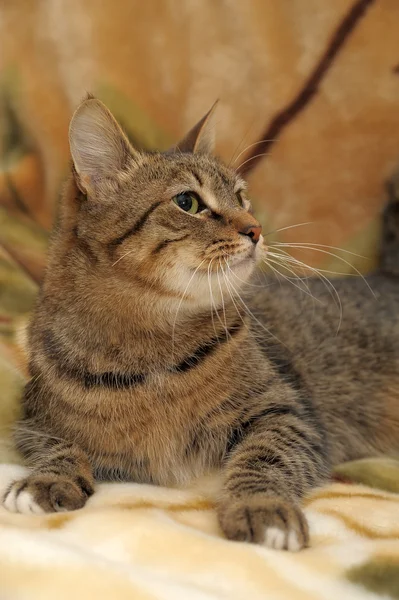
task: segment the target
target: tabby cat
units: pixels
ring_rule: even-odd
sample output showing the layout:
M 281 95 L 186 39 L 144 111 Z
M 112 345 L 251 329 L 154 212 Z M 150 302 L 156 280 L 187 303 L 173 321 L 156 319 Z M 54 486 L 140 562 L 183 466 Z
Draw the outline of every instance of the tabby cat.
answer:
M 66 185 L 50 249 L 47 269 L 30 329 L 30 380 L 25 388 L 22 419 L 17 429 L 16 444 L 33 470 L 25 479 L 12 483 L 3 500 L 10 512 L 37 513 L 81 509 L 94 491 L 95 480 L 123 479 L 162 485 L 180 485 L 208 471 L 220 468 L 223 480 L 217 508 L 221 529 L 230 540 L 263 543 L 275 549 L 299 550 L 309 543 L 308 526 L 300 507 L 301 497 L 328 478 L 332 465 L 342 461 L 396 450 L 399 445 L 399 238 L 399 202 L 392 201 L 386 211 L 381 268 L 368 278 L 371 294 L 360 277 L 333 281 L 343 305 L 342 319 L 330 291 L 317 279 L 306 282 L 311 295 L 287 283 L 271 285 L 267 278 L 260 284 L 260 273 L 249 283 L 258 261 L 267 253 L 259 222 L 254 218 L 242 177 L 213 157 L 212 109 L 176 147 L 164 153 L 148 153 L 134 149 L 105 105 L 91 96 L 80 104 L 70 124 L 71 174 Z M 247 306 L 242 296 L 250 291 Z

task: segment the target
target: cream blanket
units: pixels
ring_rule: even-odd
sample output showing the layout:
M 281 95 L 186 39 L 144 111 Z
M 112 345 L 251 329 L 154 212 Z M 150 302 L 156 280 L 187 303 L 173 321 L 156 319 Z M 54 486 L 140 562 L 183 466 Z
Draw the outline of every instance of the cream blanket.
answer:
M 0 600 L 106 599 L 119 600 L 129 599 L 196 600 L 224 599 L 279 600 L 347 600 L 399 597 L 399 495 L 356 484 L 335 483 L 316 491 L 307 500 L 305 510 L 311 526 L 311 548 L 296 554 L 275 551 L 253 545 L 225 541 L 219 531 L 214 509 L 214 486 L 201 484 L 202 494 L 194 490 L 172 490 L 149 486 L 123 483 L 119 484 L 101 484 L 84 509 L 74 512 L 40 516 L 10 514 L 0 507 Z M 2 465 L 0 469 L 0 492 L 4 491 L 9 482 L 26 471 L 18 465 Z M 391 474 L 399 474 L 398 465 L 392 461 Z

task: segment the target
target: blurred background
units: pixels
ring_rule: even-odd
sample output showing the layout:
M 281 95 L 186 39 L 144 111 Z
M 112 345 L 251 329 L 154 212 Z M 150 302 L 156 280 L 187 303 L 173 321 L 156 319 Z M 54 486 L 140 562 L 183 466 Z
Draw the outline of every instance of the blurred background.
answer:
M 17 339 L 32 307 L 44 269 L 47 242 L 62 183 L 68 171 L 68 123 L 74 109 L 88 90 L 106 103 L 138 147 L 164 150 L 190 128 L 219 97 L 217 121 L 217 153 L 247 176 L 254 207 L 267 232 L 271 231 L 275 239 L 295 245 L 289 252 L 326 271 L 351 272 L 351 264 L 362 271 L 371 270 L 377 255 L 380 212 L 386 198 L 385 183 L 399 167 L 399 0 L 126 0 L 14 0 L 0 2 L 0 391 L 0 427 L 3 432 L 17 415 L 17 399 L 26 374 Z M 341 248 L 367 258 L 362 258 L 327 247 Z M 302 245 L 319 244 L 310 251 Z

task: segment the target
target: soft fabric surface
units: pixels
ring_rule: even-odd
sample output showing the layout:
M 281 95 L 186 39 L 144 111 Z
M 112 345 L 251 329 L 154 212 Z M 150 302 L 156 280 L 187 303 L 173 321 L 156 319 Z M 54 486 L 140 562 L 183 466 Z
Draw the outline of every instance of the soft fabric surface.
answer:
M 0 563 L 1 599 L 40 600 L 56 598 L 138 599 L 187 600 L 225 599 L 314 600 L 369 600 L 373 598 L 399 597 L 399 495 L 354 484 L 348 485 L 336 483 L 315 492 L 306 502 L 306 512 L 311 528 L 312 547 L 297 554 L 276 551 L 248 544 L 228 542 L 221 537 L 213 508 L 214 484 L 202 483 L 201 492 L 172 490 L 136 484 L 102 484 L 83 510 L 44 516 L 14 515 L 0 508 Z M 1 466 L 0 485 L 2 492 L 11 479 L 22 474 L 23 467 Z M 399 467 L 396 462 L 396 482 Z M 387 475 L 386 484 L 392 485 Z
M 278 0 L 256 0 L 235 2 L 154 0 L 84 0 L 14 0 L 0 5 L 0 463 L 19 463 L 11 441 L 11 428 L 19 412 L 19 400 L 26 375 L 26 362 L 17 343 L 31 311 L 44 268 L 45 252 L 62 180 L 68 168 L 67 126 L 73 110 L 87 90 L 106 102 L 137 146 L 165 149 L 180 136 L 219 98 L 217 152 L 227 161 L 246 168 L 254 205 L 267 232 L 301 223 L 312 223 L 272 234 L 279 241 L 326 244 L 366 256 L 367 260 L 323 246 L 309 253 L 293 247 L 292 254 L 327 271 L 352 272 L 351 264 L 363 271 L 372 268 L 377 254 L 380 209 L 385 201 L 384 183 L 399 165 L 399 3 L 395 0 Z M 398 463 L 389 459 L 374 459 L 341 466 L 337 471 L 339 481 L 379 487 L 381 491 L 342 482 L 315 494 L 306 506 L 312 529 L 311 548 L 296 556 L 223 541 L 219 535 L 211 500 L 195 493 L 170 491 L 129 484 L 102 486 L 84 510 L 75 514 L 38 517 L 11 515 L 0 508 L 0 598 L 228 598 L 373 598 L 372 592 L 399 597 L 399 532 Z M 1 484 L 3 488 L 20 467 L 1 467 Z M 329 252 L 338 253 L 344 260 L 335 259 Z

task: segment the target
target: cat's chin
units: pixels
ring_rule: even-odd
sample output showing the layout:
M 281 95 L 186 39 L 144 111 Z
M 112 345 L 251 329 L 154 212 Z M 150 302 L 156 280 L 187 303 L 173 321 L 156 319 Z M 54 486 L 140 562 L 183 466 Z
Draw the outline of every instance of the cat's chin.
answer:
M 241 287 L 250 280 L 251 276 L 256 268 L 257 260 L 255 253 L 248 256 L 242 256 L 238 257 L 234 262 L 229 263 L 229 269 L 231 273 L 232 277 L 232 283 L 236 286 Z
M 235 268 L 246 264 L 249 266 L 251 263 L 255 264 L 255 258 L 253 254 L 249 256 L 240 256 L 236 258 L 237 259 L 229 263 L 229 267 L 235 269 Z
M 228 265 L 235 273 L 238 269 L 242 273 L 247 271 L 247 277 L 249 278 L 258 263 L 259 264 L 264 258 L 266 253 L 266 249 L 263 236 L 261 234 L 259 242 L 256 246 L 250 243 L 250 247 L 245 251 L 228 258 Z
M 243 253 L 232 257 L 228 260 L 228 264 L 229 268 L 233 270 L 233 272 L 240 271 L 240 273 L 247 272 L 249 277 L 260 260 L 261 258 L 260 254 L 254 246 L 248 253 Z

